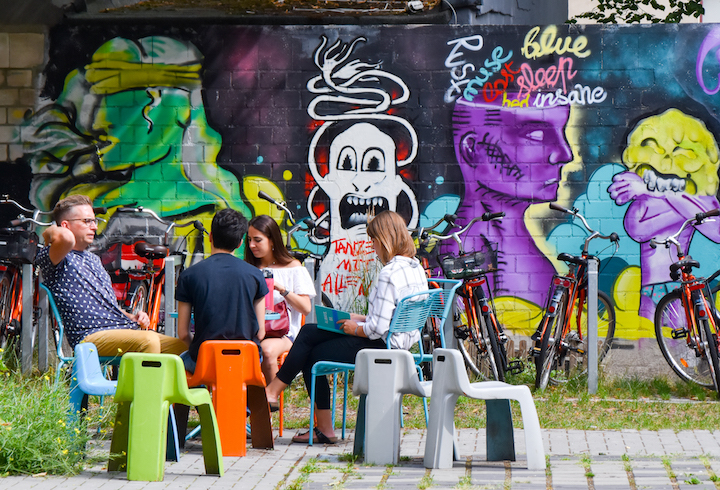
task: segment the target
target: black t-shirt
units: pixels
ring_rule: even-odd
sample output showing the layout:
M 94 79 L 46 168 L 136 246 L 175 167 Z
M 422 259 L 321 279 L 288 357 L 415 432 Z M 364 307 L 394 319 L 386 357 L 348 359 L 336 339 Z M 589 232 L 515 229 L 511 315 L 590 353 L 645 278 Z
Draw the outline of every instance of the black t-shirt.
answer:
M 183 271 L 179 277 L 175 299 L 192 305 L 195 329 L 194 336 L 189 349 L 192 359 L 196 360 L 200 344 L 206 340 L 252 340 L 259 344 L 257 333 L 259 328 L 253 305 L 255 301 L 263 297 L 269 292 L 262 273 L 259 269 L 232 255 L 225 253 L 217 253 Z

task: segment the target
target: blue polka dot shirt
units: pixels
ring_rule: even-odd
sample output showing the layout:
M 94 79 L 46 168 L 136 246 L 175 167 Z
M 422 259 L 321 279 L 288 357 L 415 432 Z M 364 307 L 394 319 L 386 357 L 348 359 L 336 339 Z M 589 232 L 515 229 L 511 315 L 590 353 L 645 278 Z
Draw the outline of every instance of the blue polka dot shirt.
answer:
M 60 312 L 69 344 L 73 347 L 88 335 L 99 331 L 111 329 L 135 329 L 139 326 L 127 317 L 118 305 L 109 275 L 103 267 L 99 257 L 88 251 L 80 252 L 72 250 L 58 265 L 53 265 L 49 257 L 49 247 L 45 247 L 37 253 L 36 264 L 41 270 L 44 284 L 50 289 Z

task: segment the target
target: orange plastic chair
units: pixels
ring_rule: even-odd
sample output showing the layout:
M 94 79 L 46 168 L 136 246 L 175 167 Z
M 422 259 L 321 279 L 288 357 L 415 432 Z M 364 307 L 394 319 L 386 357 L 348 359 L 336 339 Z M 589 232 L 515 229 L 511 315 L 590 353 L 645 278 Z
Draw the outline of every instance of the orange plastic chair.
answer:
M 279 402 L 279 429 L 278 433 L 279 437 L 283 437 L 284 419 L 284 391 L 280 393 Z M 282 366 L 287 356 L 289 351 L 284 351 L 278 358 L 278 367 Z
M 269 408 L 265 392 L 265 380 L 261 370 L 258 345 L 251 341 L 235 340 L 231 341 L 205 341 L 200 346 L 195 373 L 187 378 L 189 387 L 204 385 L 210 390 L 221 436 L 223 456 L 246 456 L 247 408 L 250 408 L 251 440 L 253 448 L 273 449 L 273 440 Z

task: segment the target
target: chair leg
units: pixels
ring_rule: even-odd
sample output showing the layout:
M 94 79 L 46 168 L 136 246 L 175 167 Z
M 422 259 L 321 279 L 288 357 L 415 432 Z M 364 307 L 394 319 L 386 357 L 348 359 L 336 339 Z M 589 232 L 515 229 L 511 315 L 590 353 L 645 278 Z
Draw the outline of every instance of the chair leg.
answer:
M 431 397 L 429 420 L 424 458 L 424 467 L 436 469 L 443 468 L 451 468 L 453 460 L 453 451 L 455 435 L 454 426 L 454 411 L 458 397 L 457 394 L 446 393 L 442 396 Z
M 309 438 L 308 445 L 311 446 L 313 445 L 314 426 L 314 421 L 315 397 L 315 393 L 316 377 L 313 373 L 311 376 L 310 403 L 309 428 Z
M 189 414 L 190 406 L 174 403 L 173 408 L 179 439 L 179 446 L 182 450 L 185 446 L 185 444 L 187 433 L 187 429 Z
M 270 416 L 269 407 L 264 387 L 251 385 L 247 385 L 247 404 L 250 409 L 251 437 L 252 448 L 274 449 L 274 444 Z
M 345 370 L 344 387 L 343 411 L 342 420 L 342 429 L 341 434 L 342 440 L 345 440 L 346 434 L 347 409 L 348 397 L 349 373 L 349 371 Z M 333 403 L 333 414 L 335 410 L 335 405 Z
M 486 449 L 487 461 L 516 461 L 512 417 L 509 399 L 489 399 L 485 400 L 486 408 Z
M 356 422 L 355 438 L 353 448 L 353 456 L 358 457 L 364 457 L 364 443 L 366 419 L 366 401 L 367 395 L 361 394 L 359 399 Z
M 170 461 L 175 462 L 179 461 L 180 450 L 177 423 L 174 410 L 171 405 L 169 412 L 167 435 L 167 440 L 166 461 Z
M 127 479 L 133 481 L 162 481 L 164 477 L 165 458 L 167 450 L 167 430 L 170 404 L 166 401 L 154 407 L 133 402 L 130 406 L 130 417 L 129 438 L 127 454 Z
M 220 436 L 216 417 L 211 404 L 197 406 L 202 429 L 201 433 L 203 454 L 205 469 L 207 474 L 215 474 L 221 476 L 224 474 L 224 469 L 222 457 L 222 450 Z
M 545 457 L 543 444 L 541 430 L 534 401 L 528 387 L 524 387 L 523 393 L 516 398 L 520 403 L 525 437 L 527 458 L 528 462 L 528 469 L 533 470 L 543 470 L 545 467 Z
M 117 404 L 116 418 L 111 442 L 110 455 L 108 465 L 108 471 L 127 471 L 127 456 L 129 432 L 129 414 L 131 402 L 123 402 Z
M 278 433 L 279 437 L 283 437 L 284 421 L 284 389 L 279 396 L 279 409 L 278 413 L 279 427 Z

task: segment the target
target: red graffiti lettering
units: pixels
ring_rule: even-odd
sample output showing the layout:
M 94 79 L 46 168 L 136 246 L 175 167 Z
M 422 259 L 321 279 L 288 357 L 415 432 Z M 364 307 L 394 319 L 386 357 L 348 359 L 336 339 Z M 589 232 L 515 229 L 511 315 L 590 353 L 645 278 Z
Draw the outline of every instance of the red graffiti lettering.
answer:
M 546 69 L 540 68 L 534 71 L 528 63 L 523 63 L 520 68 L 521 75 L 517 77 L 517 83 L 519 90 L 517 97 L 519 100 L 531 92 L 545 88 L 555 88 L 560 82 L 564 94 L 567 90 L 567 82 L 573 79 L 578 72 L 572 69 L 573 62 L 572 58 L 560 57 L 557 66 L 551 66 Z

